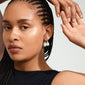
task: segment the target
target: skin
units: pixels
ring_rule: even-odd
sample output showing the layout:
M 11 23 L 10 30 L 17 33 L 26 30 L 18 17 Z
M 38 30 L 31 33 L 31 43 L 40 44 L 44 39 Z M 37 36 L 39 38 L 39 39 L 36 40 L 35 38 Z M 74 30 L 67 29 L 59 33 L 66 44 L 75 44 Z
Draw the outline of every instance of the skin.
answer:
M 57 75 L 56 76 L 52 82 L 52 84 L 50 85 L 85 85 L 85 74 L 75 72 L 69 71 L 63 71 L 61 72 Z
M 62 10 L 65 12 L 66 16 L 70 22 L 71 20 L 74 21 L 75 21 L 76 16 L 76 12 L 78 14 L 81 19 L 83 17 L 82 14 L 81 10 L 78 4 L 72 0 L 47 0 L 50 2 L 55 6 L 55 9 L 57 17 L 59 17 Z M 7 1 L 8 0 L 0 0 L 0 3 Z M 70 9 L 69 10 L 69 8 L 70 8 Z
M 69 23 L 64 12 L 62 10 L 61 15 L 61 17 L 63 22 L 62 26 L 61 24 L 63 32 L 70 41 L 81 47 L 85 49 L 85 24 L 80 18 L 77 14 L 76 17 L 76 21 L 75 22 L 71 22 Z
M 10 57 L 14 62 L 14 68 L 18 70 L 24 71 L 28 71 L 43 70 L 49 70 L 51 69 L 46 63 L 44 59 L 44 51 L 43 42 L 49 40 L 52 35 L 53 31 L 53 29 L 52 25 L 45 26 L 43 25 L 42 24 L 41 18 L 36 14 L 37 10 L 35 5 L 35 7 L 31 5 L 24 1 L 16 1 L 12 3 L 7 7 L 7 8 L 4 15 L 3 20 L 3 39 L 7 50 Z M 22 48 L 18 53 L 12 53 L 8 50 L 8 46 L 11 44 L 12 45 L 17 45 Z
M 50 38 L 51 35 L 52 35 L 52 30 L 48 30 L 48 27 L 51 27 L 51 26 L 44 27 L 45 29 L 42 28 L 42 26 L 40 25 L 40 21 L 36 23 L 39 23 L 38 25 L 39 25 L 39 27 L 41 27 L 42 28 L 42 30 L 41 29 L 38 29 L 37 33 L 36 33 L 36 37 L 35 38 L 33 38 L 34 36 L 32 35 L 33 36 L 27 37 L 27 35 L 30 35 L 30 33 L 29 34 L 28 33 L 26 34 L 26 32 L 25 32 L 25 35 L 24 34 L 22 34 L 21 28 L 19 28 L 19 24 L 17 23 L 17 20 L 20 20 L 21 18 L 19 15 L 17 19 L 15 16 L 14 17 L 11 17 L 10 12 L 9 11 L 7 12 L 8 9 L 11 9 L 10 11 L 11 11 L 12 14 L 12 16 L 15 15 L 16 15 L 15 12 L 14 13 L 12 8 L 13 7 L 13 4 L 12 4 L 12 7 L 11 7 L 6 10 L 7 14 L 5 12 L 4 19 L 6 19 L 11 22 L 10 24 L 14 27 L 10 30 L 10 33 L 8 33 L 6 31 L 5 29 L 3 34 L 4 41 L 6 46 L 8 46 L 9 43 L 14 43 L 15 44 L 15 43 L 18 43 L 19 45 L 23 47 L 23 50 L 29 50 L 30 49 L 30 45 L 31 45 L 31 49 L 33 47 L 33 48 L 38 49 L 37 52 L 36 51 L 33 51 L 33 53 L 30 53 L 30 55 L 29 56 L 27 56 L 27 53 L 25 53 L 25 55 L 22 56 L 25 56 L 24 59 L 21 56 L 19 53 L 15 55 L 10 53 L 8 54 L 13 55 L 11 56 L 12 59 L 15 60 L 15 68 L 19 70 L 29 71 L 30 68 L 32 72 L 32 70 L 48 70 L 48 69 L 51 69 L 45 62 L 43 58 L 43 49 L 41 50 L 35 46 L 35 47 L 31 45 L 31 44 L 29 40 L 27 40 L 27 38 L 31 38 L 31 42 L 32 42 L 32 39 L 35 40 L 35 42 L 37 42 L 38 44 L 35 44 L 39 46 L 42 48 L 42 45 L 39 44 L 36 39 L 37 39 L 37 37 L 41 38 L 42 37 L 43 39 L 39 40 L 41 42 L 43 43 L 42 41 L 47 40 Z M 53 80 L 51 85 L 85 85 L 85 74 L 81 74 L 82 73 L 72 72 L 72 71 L 62 71 L 62 72 L 60 72 L 58 75 L 55 76 L 55 78 Z M 72 41 L 71 39 L 73 39 L 73 41 L 75 41 L 78 42 L 79 40 L 77 40 L 79 38 L 75 36 L 74 40 L 73 38 L 70 38 L 70 36 L 66 34 L 68 34 L 68 31 L 65 31 L 65 30 L 68 30 L 70 28 L 72 29 L 72 27 L 73 27 L 73 29 L 75 29 L 75 27 L 73 27 L 73 24 L 71 25 L 68 22 L 67 18 L 66 17 L 64 13 L 61 13 L 62 19 L 63 20 L 63 25 L 62 25 L 62 28 L 66 36 L 69 38 L 70 38 L 70 41 Z M 76 33 L 77 34 L 79 35 L 78 33 L 81 33 L 80 35 L 82 35 L 83 32 L 83 37 L 84 37 L 84 32 L 82 31 L 82 26 L 80 26 L 81 24 L 78 24 L 79 26 L 76 27 L 80 27 L 81 29 L 79 29 L 80 31 L 76 31 L 76 32 L 74 31 L 75 33 L 74 34 Z M 34 57 L 32 56 L 33 54 L 41 53 L 35 56 Z M 36 16 L 36 17 L 33 18 L 30 18 L 36 20 L 36 19 L 34 19 L 34 18 L 37 18 L 37 21 L 39 17 Z M 25 45 L 29 45 L 29 48 L 27 48 L 25 47 Z M 78 16 L 77 19 L 80 21 L 80 18 Z M 25 35 L 26 35 L 26 38 L 23 40 L 23 37 L 25 37 Z M 26 42 L 29 42 L 30 43 L 30 45 L 29 44 L 26 44 Z M 79 45 L 80 47 L 80 44 L 82 45 L 81 41 Z M 35 30 L 37 30 L 37 28 L 36 27 L 33 27 L 36 28 Z M 23 12 L 19 14 L 23 14 Z M 84 26 L 83 26 L 83 30 L 84 30 Z M 18 9 L 16 9 L 17 10 L 19 11 L 20 9 L 18 10 Z M 16 33 L 14 32 L 15 29 Z M 69 34 L 74 33 L 72 32 Z M 24 45 L 22 44 L 23 41 Z M 23 52 L 20 53 L 24 54 Z M 22 3 L 19 3 L 18 5 Z M 17 6 L 15 6 L 15 9 Z M 45 33 L 45 34 L 42 34 L 42 33 Z M 9 34 L 10 34 L 10 37 L 9 37 Z M 82 36 L 80 36 L 83 39 Z M 34 31 L 33 29 L 32 32 Z M 18 55 L 19 57 L 16 56 Z M 29 15 L 27 14 L 27 16 Z M 34 16 L 36 15 L 34 14 Z M 5 35 L 7 33 L 7 35 Z M 40 37 L 39 35 L 41 35 Z M 28 61 L 30 62 L 28 63 Z M 23 10 L 20 10 L 23 11 Z M 26 13 L 27 11 L 25 12 Z M 20 7 L 21 8 L 21 6 Z M 26 7 L 28 9 L 28 8 Z M 30 9 L 29 10 L 30 11 Z M 7 15 L 7 14 L 9 14 Z M 6 24 L 4 23 L 4 24 Z M 74 23 L 74 24 L 76 24 Z M 82 23 L 82 24 L 84 24 Z M 34 26 L 34 24 L 33 25 Z M 36 25 L 36 26 L 38 26 Z M 67 28 L 67 27 L 69 27 Z M 43 32 L 41 33 L 41 32 Z M 21 33 L 19 34 L 19 33 Z M 49 33 L 51 33 L 49 34 Z M 17 39 L 15 40 L 15 39 Z M 6 43 L 6 42 L 8 42 Z M 82 46 L 82 47 L 84 47 Z M 34 50 L 32 49 L 32 50 Z M 39 56 L 41 56 L 39 57 Z M 25 60 L 23 61 L 23 60 Z M 32 65 L 30 66 L 30 65 Z M 22 68 L 22 67 L 24 67 Z M 11 5 L 10 5 L 11 6 Z M 22 8 L 23 9 L 23 8 Z M 25 9 L 26 10 L 26 9 Z M 29 12 L 30 13 L 30 12 Z M 35 21 L 34 21 L 35 22 Z M 68 25 L 69 24 L 69 25 Z M 70 26 L 69 25 L 70 25 Z M 75 26 L 76 26 L 76 25 Z M 77 29 L 77 28 L 76 28 Z M 46 30 L 45 29 L 46 29 Z M 40 33 L 40 34 L 39 33 Z M 39 34 L 39 35 L 38 34 Z M 42 34 L 42 35 L 41 34 Z M 23 36 L 22 36 L 23 35 Z M 38 36 L 37 36 L 38 35 Z M 6 36 L 6 37 L 5 37 Z M 69 36 L 69 37 L 68 36 Z M 33 41 L 34 42 L 34 41 Z M 83 41 L 82 41 L 83 42 Z M 74 42 L 73 42 L 74 43 Z M 75 43 L 76 44 L 76 43 Z M 78 45 L 78 44 L 77 44 Z M 25 49 L 26 48 L 26 49 Z M 35 61 L 36 61 L 36 62 Z M 34 62 L 35 62 L 35 63 Z M 34 63 L 34 64 L 33 64 Z
M 49 0 L 55 7 L 57 17 L 59 17 L 62 10 L 63 11 L 64 11 L 66 15 L 66 16 L 68 19 L 68 21 L 71 21 L 71 19 L 74 23 L 76 16 L 76 12 L 78 14 L 80 18 L 83 18 L 82 13 L 78 4 L 72 0 Z M 69 10 L 69 8 L 70 8 L 70 9 Z
M 2 25 L 1 21 L 2 23 L 2 15 L 0 11 L 0 28 L 1 26 L 0 31 L 0 57 L 1 55 L 0 59 L 1 61 L 4 51 L 4 44 L 2 34 L 3 36 L 2 32 L 3 33 Z

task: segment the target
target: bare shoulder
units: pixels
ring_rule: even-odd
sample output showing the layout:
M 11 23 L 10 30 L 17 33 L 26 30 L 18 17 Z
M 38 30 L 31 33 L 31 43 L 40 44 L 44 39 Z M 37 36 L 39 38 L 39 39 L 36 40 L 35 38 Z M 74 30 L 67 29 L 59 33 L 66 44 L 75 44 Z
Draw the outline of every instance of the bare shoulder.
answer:
M 55 76 L 55 78 L 53 80 L 51 85 L 85 85 L 85 74 L 71 71 L 63 71 L 61 72 Z

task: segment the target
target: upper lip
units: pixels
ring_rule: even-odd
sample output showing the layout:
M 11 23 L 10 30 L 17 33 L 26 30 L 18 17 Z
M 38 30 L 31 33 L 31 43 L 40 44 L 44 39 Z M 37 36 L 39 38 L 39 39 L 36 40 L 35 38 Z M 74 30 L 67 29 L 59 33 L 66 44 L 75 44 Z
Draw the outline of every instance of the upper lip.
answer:
M 16 45 L 10 45 L 9 44 L 8 49 L 15 48 L 20 48 L 20 49 L 22 48 Z

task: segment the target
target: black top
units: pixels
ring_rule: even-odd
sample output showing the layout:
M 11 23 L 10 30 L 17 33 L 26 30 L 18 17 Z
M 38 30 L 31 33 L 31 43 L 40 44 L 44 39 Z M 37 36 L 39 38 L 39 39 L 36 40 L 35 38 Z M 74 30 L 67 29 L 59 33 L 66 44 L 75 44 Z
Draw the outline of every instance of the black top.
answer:
M 8 82 L 8 85 L 51 85 L 51 83 L 53 79 L 59 72 L 54 70 L 40 71 L 22 71 L 14 70 L 14 71 Z

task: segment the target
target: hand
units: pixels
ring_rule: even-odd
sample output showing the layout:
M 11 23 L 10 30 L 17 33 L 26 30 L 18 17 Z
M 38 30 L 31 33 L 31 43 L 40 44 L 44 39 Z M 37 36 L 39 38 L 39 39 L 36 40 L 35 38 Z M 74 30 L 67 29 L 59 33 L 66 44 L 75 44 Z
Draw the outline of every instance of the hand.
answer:
M 71 0 L 47 0 L 49 1 L 55 6 L 56 14 L 59 18 L 59 16 L 61 11 L 63 10 L 65 12 L 66 16 L 67 17 L 70 22 L 71 20 L 74 21 L 76 17 L 76 12 L 80 18 L 83 18 L 82 13 L 78 4 Z
M 0 4 L 6 1 L 8 0 L 0 0 Z
M 61 26 L 62 26 L 63 32 L 67 37 L 70 41 L 78 45 L 79 46 L 83 47 L 84 49 L 85 47 L 85 22 L 84 24 L 78 15 L 76 15 L 76 21 L 71 23 L 72 24 L 69 23 L 64 12 L 61 12 L 61 16 L 63 23 Z
M 5 47 L 4 44 L 3 39 L 3 35 L 2 22 L 2 16 L 0 11 L 0 61 L 2 59 Z

